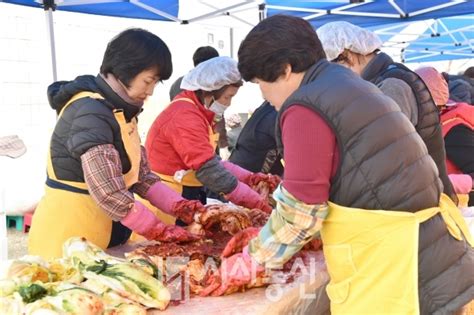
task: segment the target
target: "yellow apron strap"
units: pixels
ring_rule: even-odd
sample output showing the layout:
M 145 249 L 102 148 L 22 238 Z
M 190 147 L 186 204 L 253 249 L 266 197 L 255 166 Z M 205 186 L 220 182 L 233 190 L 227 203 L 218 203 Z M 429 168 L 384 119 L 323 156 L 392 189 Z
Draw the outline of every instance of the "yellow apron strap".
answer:
M 65 105 L 61 110 L 58 116 L 60 118 L 64 111 L 70 104 L 79 99 L 82 98 L 88 97 L 96 99 L 105 99 L 98 93 L 96 93 L 88 91 L 83 91 L 74 95 Z
M 451 236 L 460 241 L 464 239 L 467 241 L 470 246 L 474 247 L 473 239 L 465 220 L 462 216 L 460 211 L 454 203 L 446 194 L 442 194 L 440 200 L 439 207 L 427 209 L 413 213 L 416 217 L 421 223 L 429 219 L 439 212 L 443 219 Z
M 129 158 L 131 166 L 130 170 L 124 175 L 124 180 L 127 188 L 129 188 L 138 181 L 139 170 L 141 158 L 140 138 L 138 131 L 136 118 L 133 118 L 131 122 L 127 123 L 122 110 L 114 110 L 114 115 L 120 127 L 121 135 L 125 150 Z M 58 180 L 54 172 L 50 156 L 50 150 L 48 150 L 47 169 L 48 177 L 54 180 L 70 186 L 84 190 L 89 189 L 85 183 L 62 180 Z M 105 99 L 100 94 L 87 91 L 83 91 L 76 94 L 68 101 L 62 109 L 58 117 L 61 117 L 65 109 L 72 103 L 78 99 L 88 97 L 96 99 Z
M 203 186 L 201 182 L 196 178 L 196 174 L 195 171 L 189 170 L 182 178 L 179 182 L 174 176 L 162 174 L 160 173 L 156 173 L 162 180 L 168 184 L 169 183 L 173 186 L 181 187 L 176 189 L 175 190 L 182 192 L 182 186 L 199 187 Z
M 219 133 L 213 131 L 212 127 L 209 124 L 208 128 L 209 132 L 209 141 L 211 145 L 212 146 L 214 151 L 215 151 L 218 145 L 219 137 Z
M 461 213 L 461 212 L 450 198 L 446 195 L 442 193 L 440 200 L 440 211 L 443 218 L 446 223 L 448 230 L 452 236 L 458 240 L 462 240 L 464 235 L 464 238 L 468 243 L 471 247 L 474 247 L 474 241 L 466 222 Z
M 131 166 L 130 170 L 123 175 L 124 181 L 128 189 L 133 185 L 138 182 L 140 165 L 141 159 L 141 142 L 140 137 L 138 132 L 138 128 L 137 119 L 133 118 L 128 124 L 126 120 L 122 110 L 115 110 L 114 115 L 119 125 L 123 144 L 124 144 L 125 151 L 128 156 Z
M 100 94 L 87 91 L 83 91 L 76 94 L 64 105 L 59 114 L 57 118 L 61 117 L 65 109 L 72 103 L 78 99 L 88 97 L 96 99 L 104 99 Z M 58 181 L 53 168 L 51 158 L 50 152 L 49 148 L 48 153 L 47 160 L 47 173 L 49 178 L 53 180 Z M 88 189 L 86 184 L 84 183 L 75 182 L 71 181 L 61 180 L 60 182 L 73 187 L 84 190 Z

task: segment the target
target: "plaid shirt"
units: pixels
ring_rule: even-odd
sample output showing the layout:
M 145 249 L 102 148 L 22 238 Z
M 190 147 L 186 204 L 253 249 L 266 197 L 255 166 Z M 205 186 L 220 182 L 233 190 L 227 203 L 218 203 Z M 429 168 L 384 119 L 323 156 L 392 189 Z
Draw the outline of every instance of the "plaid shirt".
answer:
M 123 219 L 134 205 L 135 199 L 133 193 L 136 193 L 144 198 L 150 187 L 155 183 L 160 180 L 159 177 L 151 172 L 148 165 L 145 148 L 141 146 L 141 157 L 138 181 L 129 191 L 125 184 L 122 173 L 122 165 L 119 153 L 112 144 L 106 144 L 93 147 L 81 156 L 82 167 L 84 174 L 85 181 L 88 187 L 89 193 L 96 203 L 115 221 Z
M 328 203 L 310 205 L 299 201 L 280 185 L 279 185 L 273 194 L 274 199 L 277 201 L 277 208 L 272 213 L 267 223 L 261 230 L 258 236 L 249 243 L 249 253 L 258 263 L 263 264 L 268 268 L 279 268 L 296 253 L 320 231 L 322 224 L 328 213 Z

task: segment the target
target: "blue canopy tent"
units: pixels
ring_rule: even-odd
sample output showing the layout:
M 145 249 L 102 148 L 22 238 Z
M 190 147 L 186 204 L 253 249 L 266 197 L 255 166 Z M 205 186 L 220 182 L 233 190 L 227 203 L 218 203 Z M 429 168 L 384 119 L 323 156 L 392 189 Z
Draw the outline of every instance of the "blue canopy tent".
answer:
M 304 0 L 267 0 L 265 5 L 267 17 L 277 14 L 287 14 L 301 17 L 309 21 L 315 28 L 328 22 L 344 20 L 362 27 L 371 27 L 403 22 L 408 22 L 454 16 L 474 13 L 474 0 L 419 0 L 415 1 L 401 0 L 352 0 L 348 1 L 340 0 L 312 1 Z
M 251 9 L 262 19 L 277 14 L 287 14 L 302 17 L 316 27 L 328 22 L 344 20 L 363 27 L 367 27 L 377 31 L 389 46 L 400 45 L 404 55 L 402 60 L 438 60 L 474 57 L 472 27 L 473 29 L 474 0 L 329 0 L 322 1 L 300 0 L 229 0 L 225 1 L 211 0 L 59 0 L 0 0 L 2 2 L 41 8 L 45 9 L 49 29 L 54 80 L 56 77 L 56 71 L 54 33 L 52 14 L 53 10 L 59 10 L 111 16 L 168 21 L 186 24 L 224 15 L 251 25 L 252 24 L 239 17 L 239 12 Z M 419 34 L 416 41 L 408 45 L 403 39 L 401 43 L 393 42 L 390 35 L 398 35 L 409 23 L 429 19 L 441 19 L 437 22 L 429 21 L 430 25 L 424 34 Z M 208 7 L 208 12 L 184 18 L 180 16 L 180 7 L 188 6 L 199 5 Z M 462 18 L 447 18 L 454 16 L 466 16 Z
M 467 14 L 469 15 L 456 16 L 418 22 L 418 29 L 423 29 L 418 34 L 409 29 L 410 23 L 405 23 L 379 28 L 372 29 L 381 37 L 384 43 L 384 47 L 398 49 L 401 54 L 401 60 L 404 62 L 413 62 L 434 61 L 449 60 L 474 57 L 474 14 Z
M 57 0 L 41 0 L 37 1 L 33 0 L 0 0 L 2 2 L 46 9 L 46 11 L 51 10 L 58 10 L 91 14 L 132 18 L 181 22 L 178 17 L 179 2 L 176 0 L 162 0 L 158 1 L 150 0 L 132 0 L 128 1 L 120 0 Z
M 294 1 L 274 0 L 266 0 L 266 12 L 267 16 L 278 14 L 289 14 L 301 17 L 307 20 L 315 27 L 334 21 L 346 21 L 374 31 L 379 35 L 384 43 L 384 47 L 399 49 L 402 62 L 448 60 L 474 57 L 474 0 L 421 0 L 417 1 L 399 0 L 359 0 L 345 1 L 337 0 L 315 1 L 298 0 Z M 417 34 L 408 25 L 418 21 L 424 21 L 425 27 L 421 26 L 417 28 L 424 30 Z

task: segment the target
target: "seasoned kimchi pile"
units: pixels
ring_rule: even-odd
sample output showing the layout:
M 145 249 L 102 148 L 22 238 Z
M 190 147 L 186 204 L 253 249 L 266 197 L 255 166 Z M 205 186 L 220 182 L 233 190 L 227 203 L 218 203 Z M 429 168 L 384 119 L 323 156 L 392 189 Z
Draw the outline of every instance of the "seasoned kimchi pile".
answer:
M 129 259 L 141 259 L 155 265 L 162 275 L 164 284 L 169 289 L 174 300 L 187 298 L 181 293 L 182 287 L 177 278 L 189 279 L 189 287 L 191 295 L 201 295 L 206 288 L 212 284 L 222 260 L 222 252 L 233 235 L 250 227 L 255 227 L 256 231 L 264 225 L 268 219 L 269 215 L 257 209 L 248 209 L 238 206 L 226 204 L 206 205 L 206 211 L 195 216 L 195 221 L 186 228 L 194 234 L 202 235 L 202 239 L 196 241 L 172 243 L 156 242 L 139 247 L 125 256 Z M 285 264 L 282 270 L 286 274 L 278 280 L 285 283 L 292 281 L 300 270 L 293 270 L 294 262 L 299 259 L 301 263 L 308 265 L 315 252 L 321 249 L 321 243 L 318 239 L 308 243 L 302 251 Z M 225 294 L 244 291 L 254 287 L 260 287 L 270 284 L 272 280 L 268 279 L 269 275 L 258 275 L 251 284 L 230 288 Z

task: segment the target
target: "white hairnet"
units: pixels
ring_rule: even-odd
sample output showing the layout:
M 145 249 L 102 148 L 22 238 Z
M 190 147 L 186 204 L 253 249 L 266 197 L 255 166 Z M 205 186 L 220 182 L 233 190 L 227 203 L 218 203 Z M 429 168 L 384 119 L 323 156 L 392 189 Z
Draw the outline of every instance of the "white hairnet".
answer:
M 326 54 L 328 60 L 332 60 L 336 58 L 346 49 L 357 54 L 366 55 L 371 53 L 382 46 L 382 42 L 376 34 L 370 31 L 344 21 L 339 21 L 337 22 L 331 22 L 324 25 L 317 29 L 317 34 L 321 42 Z
M 210 91 L 214 91 L 219 89 L 226 85 L 234 84 L 241 80 L 241 76 L 238 70 L 237 62 L 230 57 L 222 56 L 220 57 L 215 57 L 201 63 L 184 76 L 181 85 L 181 89 L 193 91 L 199 90 Z

